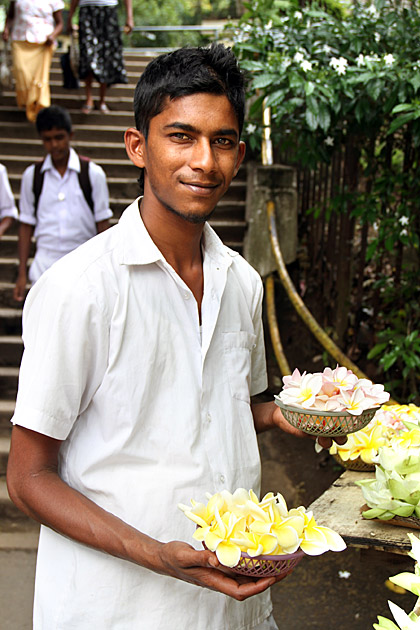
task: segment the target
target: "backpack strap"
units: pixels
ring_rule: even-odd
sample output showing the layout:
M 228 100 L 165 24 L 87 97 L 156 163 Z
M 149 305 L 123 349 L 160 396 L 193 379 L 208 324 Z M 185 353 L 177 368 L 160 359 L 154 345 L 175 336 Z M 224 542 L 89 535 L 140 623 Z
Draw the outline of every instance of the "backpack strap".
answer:
M 38 206 L 39 198 L 42 190 L 45 172 L 41 170 L 44 163 L 44 160 L 40 161 L 35 164 L 33 182 L 33 186 L 32 188 L 34 196 L 34 214 L 36 218 Z
M 94 214 L 94 205 L 92 197 L 92 188 L 89 173 L 89 158 L 79 155 L 80 165 L 80 171 L 78 174 L 79 183 L 85 199 L 91 210 Z M 45 161 L 43 160 L 35 164 L 32 190 L 34 195 L 34 213 L 36 217 L 40 195 L 41 195 L 44 179 L 45 171 L 42 171 L 42 167 Z
M 78 173 L 79 183 L 85 198 L 85 199 L 91 210 L 94 214 L 94 206 L 92 196 L 92 188 L 90 179 L 89 174 L 89 158 L 79 155 L 80 165 L 80 172 Z

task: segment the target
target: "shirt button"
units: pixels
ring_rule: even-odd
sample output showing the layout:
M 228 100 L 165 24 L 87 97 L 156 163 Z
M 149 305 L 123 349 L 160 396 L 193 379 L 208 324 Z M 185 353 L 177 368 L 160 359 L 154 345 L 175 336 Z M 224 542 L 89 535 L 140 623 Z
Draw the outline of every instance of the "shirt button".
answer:
M 214 301 L 216 298 L 216 293 L 213 289 L 211 292 L 211 297 Z
M 211 422 L 212 418 L 210 413 L 208 413 L 206 417 L 206 418 L 209 424 Z
M 184 298 L 185 300 L 189 300 L 190 298 L 190 294 L 186 293 L 184 293 Z
M 58 200 L 60 201 L 64 201 L 65 199 L 65 193 L 61 192 L 58 195 Z
M 226 479 L 224 475 L 222 474 L 219 479 L 221 484 L 225 484 Z

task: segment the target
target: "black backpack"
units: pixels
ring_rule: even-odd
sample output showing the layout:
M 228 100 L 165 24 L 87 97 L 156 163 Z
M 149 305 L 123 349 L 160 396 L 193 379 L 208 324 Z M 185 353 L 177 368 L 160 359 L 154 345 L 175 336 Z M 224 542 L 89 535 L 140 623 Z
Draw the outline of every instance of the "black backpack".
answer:
M 80 163 L 80 171 L 78 174 L 79 183 L 85 199 L 93 214 L 94 212 L 94 206 L 92 196 L 92 188 L 89 176 L 89 158 L 84 157 L 79 155 Z M 41 194 L 43 185 L 45 172 L 41 171 L 44 161 L 36 163 L 34 171 L 33 186 L 35 217 L 37 213 L 39 198 Z

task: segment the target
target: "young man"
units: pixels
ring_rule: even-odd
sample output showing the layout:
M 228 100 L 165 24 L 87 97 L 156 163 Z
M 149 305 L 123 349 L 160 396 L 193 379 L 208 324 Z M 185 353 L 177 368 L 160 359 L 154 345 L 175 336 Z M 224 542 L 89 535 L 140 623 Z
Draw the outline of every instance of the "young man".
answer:
M 31 239 L 34 234 L 36 242 L 36 253 L 29 270 L 29 279 L 31 283 L 36 282 L 44 271 L 56 261 L 98 233 L 108 228 L 112 212 L 109 207 L 109 197 L 105 174 L 102 168 L 93 162 L 83 165 L 78 155 L 71 147 L 71 141 L 73 137 L 71 118 L 67 110 L 57 106 L 51 106 L 40 111 L 37 116 L 36 125 L 47 155 L 41 166 L 31 165 L 24 171 L 21 184 L 19 240 L 18 244 L 19 262 L 18 276 L 14 292 L 14 299 L 22 302 L 26 294 L 27 276 L 27 266 L 31 248 Z M 89 194 L 82 190 L 80 175 L 84 165 L 87 171 L 85 179 Z M 35 176 L 36 167 L 40 170 Z M 87 200 L 91 200 L 91 208 Z
M 252 579 L 224 572 L 213 552 L 191 547 L 193 526 L 176 507 L 192 498 L 205 501 L 205 493 L 242 487 L 260 492 L 260 464 L 256 433 L 276 426 L 296 434 L 273 403 L 251 404 L 251 396 L 267 388 L 261 317 L 262 283 L 256 272 L 236 253 L 224 246 L 206 222 L 240 167 L 245 149 L 240 137 L 244 113 L 243 79 L 232 53 L 220 44 L 207 49 L 181 49 L 152 61 L 140 79 L 135 94 L 136 129 L 128 129 L 125 139 L 128 156 L 144 173 L 144 196 L 127 208 L 118 225 L 68 255 L 42 276 L 27 298 L 23 320 L 25 351 L 21 369 L 8 472 L 9 492 L 16 505 L 41 523 L 35 595 L 34 630 L 73 629 L 234 630 L 275 628 L 268 588 L 275 578 Z

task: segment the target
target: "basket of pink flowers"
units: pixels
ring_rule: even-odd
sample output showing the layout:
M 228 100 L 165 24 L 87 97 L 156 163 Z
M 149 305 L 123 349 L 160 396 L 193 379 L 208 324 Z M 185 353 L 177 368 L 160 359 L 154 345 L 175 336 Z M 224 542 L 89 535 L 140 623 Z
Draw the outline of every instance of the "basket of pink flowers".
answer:
M 370 422 L 381 405 L 389 400 L 390 394 L 384 391 L 383 385 L 373 383 L 367 379 L 360 379 L 350 370 L 344 367 L 337 366 L 334 370 L 328 367 L 323 372 L 311 374 L 305 372 L 301 374 L 296 368 L 292 375 L 283 377 L 284 388 L 274 400 L 281 409 L 284 417 L 292 426 L 312 435 L 333 437 L 353 433 L 363 428 Z

